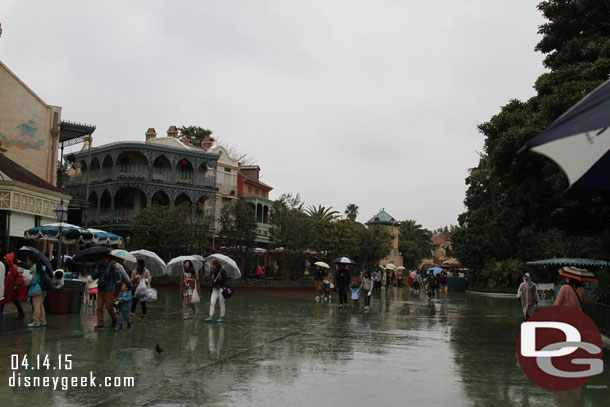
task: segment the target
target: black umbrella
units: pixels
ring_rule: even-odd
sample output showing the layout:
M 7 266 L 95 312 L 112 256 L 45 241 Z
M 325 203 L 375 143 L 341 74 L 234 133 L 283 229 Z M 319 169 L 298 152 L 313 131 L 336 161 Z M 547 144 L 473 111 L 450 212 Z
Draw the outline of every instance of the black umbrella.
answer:
M 44 265 L 49 276 L 52 277 L 53 273 L 53 268 L 47 256 L 38 250 L 32 247 L 28 246 L 24 246 L 19 249 L 17 254 L 19 259 L 25 261 L 30 254 L 34 254 L 42 263 Z
M 599 189 L 610 189 L 610 124 L 610 81 L 607 81 L 586 96 L 536 137 L 530 140 L 520 151 L 528 149 L 544 154 L 559 164 L 568 177 L 571 187 Z
M 108 247 L 104 246 L 96 246 L 90 248 L 84 249 L 78 252 L 73 258 L 73 262 L 84 263 L 88 263 L 100 261 L 103 255 L 109 253 L 112 249 Z

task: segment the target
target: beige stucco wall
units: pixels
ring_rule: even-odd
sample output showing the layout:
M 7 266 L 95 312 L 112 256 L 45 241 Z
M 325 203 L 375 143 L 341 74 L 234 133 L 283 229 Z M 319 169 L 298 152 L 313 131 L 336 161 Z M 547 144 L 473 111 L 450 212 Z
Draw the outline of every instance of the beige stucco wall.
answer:
M 52 184 L 56 185 L 57 157 L 59 129 L 61 118 L 61 107 L 48 105 L 30 89 L 0 61 L 0 138 L 3 147 L 7 149 L 5 156 Z
M 239 163 L 238 161 L 231 158 L 223 147 L 219 146 L 216 146 L 209 151 L 219 155 L 216 174 L 216 185 L 218 189 L 216 201 L 216 211 L 215 215 L 217 232 L 220 229 L 219 220 L 221 212 L 223 206 L 232 203 L 237 200 Z M 224 169 L 227 169 L 231 172 L 228 172 Z M 234 194 L 230 194 L 232 190 Z
M 392 249 L 388 256 L 380 261 L 380 265 L 384 266 L 385 265 L 391 263 L 398 267 L 403 265 L 403 258 L 400 254 L 398 249 L 399 233 L 398 227 L 394 226 L 382 226 L 386 228 L 393 238 L 392 241 Z

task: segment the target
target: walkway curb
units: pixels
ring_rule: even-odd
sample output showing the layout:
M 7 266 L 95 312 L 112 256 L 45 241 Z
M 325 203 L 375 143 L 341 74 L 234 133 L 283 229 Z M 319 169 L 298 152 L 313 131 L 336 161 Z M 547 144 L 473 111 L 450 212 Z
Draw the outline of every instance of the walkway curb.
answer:
M 473 294 L 483 296 L 501 298 L 516 298 L 516 294 L 505 293 L 501 293 L 487 292 L 470 290 L 466 290 L 466 293 L 471 294 Z

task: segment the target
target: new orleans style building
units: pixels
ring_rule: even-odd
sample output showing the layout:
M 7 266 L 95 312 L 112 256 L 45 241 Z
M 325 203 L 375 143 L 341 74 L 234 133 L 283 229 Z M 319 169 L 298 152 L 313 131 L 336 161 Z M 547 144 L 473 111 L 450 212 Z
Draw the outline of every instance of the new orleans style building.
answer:
M 65 192 L 73 196 L 75 202 L 81 202 L 81 209 L 73 207 L 75 216 L 71 221 L 78 224 L 108 230 L 125 236 L 129 234 L 131 220 L 138 210 L 153 205 L 173 206 L 185 203 L 192 207 L 190 223 L 202 223 L 209 219 L 211 231 L 215 226 L 214 216 L 216 201 L 216 172 L 219 154 L 208 152 L 206 146 L 194 146 L 189 141 L 183 142 L 178 139 L 178 132 L 175 126 L 170 126 L 166 137 L 157 137 L 156 131 L 151 127 L 146 133 L 146 141 L 140 142 L 133 141 L 112 143 L 96 147 L 85 146 L 75 157 L 74 167 L 65 185 Z

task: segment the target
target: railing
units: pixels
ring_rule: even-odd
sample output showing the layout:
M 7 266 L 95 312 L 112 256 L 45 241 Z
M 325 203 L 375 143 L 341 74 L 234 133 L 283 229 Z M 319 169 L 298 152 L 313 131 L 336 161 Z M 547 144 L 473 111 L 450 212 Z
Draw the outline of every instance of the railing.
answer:
M 605 304 L 587 301 L 583 304 L 585 312 L 597 325 L 600 331 L 605 335 L 610 336 L 610 306 Z
M 139 210 L 139 208 L 114 208 L 112 209 L 100 209 L 99 211 L 91 210 L 89 212 L 88 225 L 90 226 L 101 225 L 118 224 L 131 223 Z M 202 225 L 206 225 L 210 218 L 198 214 L 198 215 L 187 216 L 187 221 L 192 224 Z
M 175 171 L 164 168 L 151 168 L 147 166 L 129 166 L 118 166 L 91 171 L 89 179 L 89 183 L 93 184 L 102 182 L 118 180 L 134 180 L 149 181 L 167 184 L 174 184 L 212 188 L 215 188 L 215 176 L 208 173 L 197 173 L 190 171 Z M 83 172 L 66 178 L 64 185 L 69 186 L 84 185 L 87 181 L 87 172 Z M 236 186 L 227 190 L 226 194 L 230 195 L 231 190 L 235 190 L 233 194 L 237 195 Z

